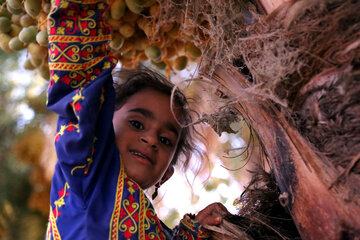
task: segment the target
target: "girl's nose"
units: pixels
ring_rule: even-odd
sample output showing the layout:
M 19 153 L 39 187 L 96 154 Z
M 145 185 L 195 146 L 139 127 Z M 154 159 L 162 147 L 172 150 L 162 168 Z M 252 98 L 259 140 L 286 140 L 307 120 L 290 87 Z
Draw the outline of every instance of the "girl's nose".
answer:
M 152 146 L 150 147 L 156 150 L 157 148 L 157 141 L 155 137 L 147 136 L 143 136 L 139 139 L 143 142 Z

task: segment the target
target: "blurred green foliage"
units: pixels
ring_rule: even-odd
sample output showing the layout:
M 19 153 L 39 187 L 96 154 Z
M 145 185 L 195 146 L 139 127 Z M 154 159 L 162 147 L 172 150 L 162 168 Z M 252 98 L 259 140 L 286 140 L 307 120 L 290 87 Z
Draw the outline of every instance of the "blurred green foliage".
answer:
M 168 214 L 166 218 L 163 222 L 169 227 L 174 228 L 175 226 L 179 224 L 178 220 L 180 217 L 180 216 L 177 210 L 175 209 L 171 209 Z
M 19 68 L 18 64 L 19 58 L 21 53 L 5 53 L 0 50 L 0 60 L 1 64 L 0 75 L 0 151 L 0 239 L 4 240 L 23 239 L 35 240 L 44 238 L 46 227 L 47 219 L 38 212 L 33 210 L 28 207 L 28 201 L 33 187 L 30 183 L 29 178 L 32 167 L 18 160 L 12 152 L 12 146 L 22 133 L 25 128 L 19 128 L 18 115 L 16 111 L 17 106 L 24 103 L 25 93 L 23 97 L 13 97 L 11 93 L 17 86 L 7 78 L 9 72 L 15 71 Z
M 229 179 L 224 179 L 212 177 L 206 182 L 205 186 L 205 190 L 208 191 L 212 191 L 216 190 L 219 185 L 220 184 L 224 184 L 229 185 L 230 181 Z

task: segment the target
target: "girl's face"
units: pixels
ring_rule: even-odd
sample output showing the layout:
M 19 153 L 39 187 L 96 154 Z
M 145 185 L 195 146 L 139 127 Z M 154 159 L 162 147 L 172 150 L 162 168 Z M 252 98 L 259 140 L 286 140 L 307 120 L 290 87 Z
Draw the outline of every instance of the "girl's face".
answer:
M 170 109 L 170 96 L 150 89 L 146 89 L 140 91 L 129 97 L 126 103 L 118 110 L 114 114 L 113 122 L 117 146 L 120 152 L 120 158 L 124 165 L 124 169 L 127 175 L 140 185 L 144 190 L 162 180 L 162 182 L 166 181 L 173 173 L 168 168 L 176 150 L 180 134 L 181 128 L 176 121 Z

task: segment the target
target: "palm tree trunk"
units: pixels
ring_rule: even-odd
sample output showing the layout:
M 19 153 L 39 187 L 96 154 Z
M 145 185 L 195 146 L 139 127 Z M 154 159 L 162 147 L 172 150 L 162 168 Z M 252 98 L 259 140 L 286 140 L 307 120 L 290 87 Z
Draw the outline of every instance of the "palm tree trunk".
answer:
M 344 184 L 334 184 L 340 174 L 328 160 L 321 157 L 307 140 L 303 138 L 297 130 L 290 125 L 282 114 L 272 102 L 253 95 L 247 90 L 252 85 L 237 70 L 231 67 L 218 66 L 212 78 L 215 81 L 228 91 L 227 95 L 238 99 L 235 106 L 240 113 L 255 130 L 265 151 L 275 173 L 277 182 L 282 193 L 279 199 L 283 206 L 287 207 L 291 214 L 300 234 L 303 239 L 345 239 L 355 239 L 356 236 L 360 236 L 360 208 L 359 199 L 347 199 L 348 193 L 355 190 L 351 186 Z M 360 180 L 355 184 L 359 186 Z

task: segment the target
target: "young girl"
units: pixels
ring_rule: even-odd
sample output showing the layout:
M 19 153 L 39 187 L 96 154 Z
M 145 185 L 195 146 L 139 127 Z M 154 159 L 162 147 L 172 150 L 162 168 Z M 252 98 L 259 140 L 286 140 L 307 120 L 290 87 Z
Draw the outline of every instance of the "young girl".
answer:
M 227 214 L 227 209 L 218 203 L 212 204 L 195 215 L 186 214 L 178 226 L 173 230 L 168 229 L 157 217 L 151 203 L 142 191 L 154 185 L 158 187 L 170 178 L 174 171 L 174 165 L 181 153 L 189 160 L 191 148 L 191 140 L 188 128 L 181 128 L 177 121 L 185 123 L 190 120 L 184 96 L 177 90 L 174 96 L 174 116 L 171 110 L 170 101 L 172 85 L 160 76 L 147 70 L 141 71 L 130 71 L 125 74 L 125 82 L 114 90 L 111 72 L 117 61 L 108 55 L 106 44 L 111 37 L 109 28 L 105 24 L 104 14 L 107 8 L 107 3 L 91 0 L 75 1 L 71 0 L 53 0 L 49 20 L 49 64 L 51 75 L 48 93 L 48 108 L 59 115 L 55 143 L 58 159 L 52 183 L 50 214 L 46 239 L 205 239 L 209 237 L 202 225 L 215 225 L 221 222 L 219 215 Z

